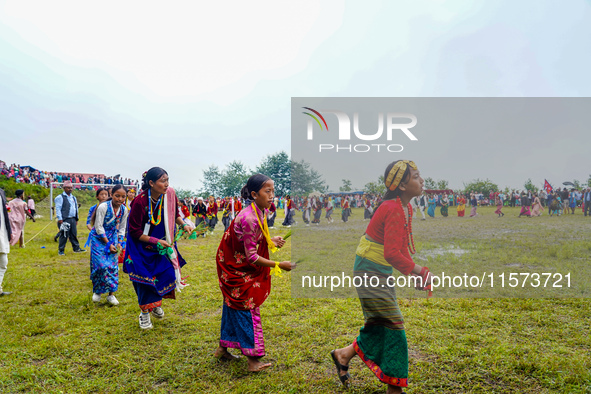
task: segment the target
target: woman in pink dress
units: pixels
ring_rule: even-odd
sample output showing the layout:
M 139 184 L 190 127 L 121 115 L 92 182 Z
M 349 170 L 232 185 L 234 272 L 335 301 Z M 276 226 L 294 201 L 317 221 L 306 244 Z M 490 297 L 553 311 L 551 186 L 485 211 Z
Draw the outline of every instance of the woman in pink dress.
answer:
M 16 198 L 12 200 L 8 203 L 9 211 L 8 215 L 12 233 L 12 237 L 9 244 L 14 245 L 18 242 L 20 247 L 24 248 L 25 244 L 24 239 L 24 229 L 26 221 L 26 216 L 30 217 L 35 222 L 34 217 L 29 213 L 27 203 L 22 199 L 24 192 L 21 188 L 15 192 Z
M 501 199 L 499 195 L 497 194 L 495 198 L 495 203 L 497 207 L 496 211 L 493 213 L 498 214 L 498 217 L 500 217 L 504 216 L 504 213 L 500 210 L 502 210 L 503 204 Z
M 542 207 L 541 202 L 537 194 L 538 193 L 534 193 L 534 201 L 532 205 L 532 209 L 531 216 L 541 216 L 542 211 Z

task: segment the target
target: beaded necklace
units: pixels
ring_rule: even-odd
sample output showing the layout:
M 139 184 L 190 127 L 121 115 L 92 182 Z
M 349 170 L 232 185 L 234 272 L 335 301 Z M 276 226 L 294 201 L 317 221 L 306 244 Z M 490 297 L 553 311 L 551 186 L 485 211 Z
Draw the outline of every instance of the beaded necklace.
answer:
M 412 207 L 410 203 L 406 206 L 409 213 L 408 221 L 406 214 L 403 209 L 404 225 L 408 240 L 408 249 L 411 254 L 415 254 L 416 252 L 412 230 Z M 403 207 L 402 203 L 398 195 L 397 200 L 401 207 Z
M 111 208 L 113 211 L 114 216 L 115 214 L 115 222 L 117 229 L 121 221 L 123 215 L 124 207 L 125 207 L 124 204 L 121 205 L 117 214 L 114 213 L 115 209 L 113 206 L 112 200 L 111 203 Z
M 160 224 L 162 216 L 162 195 L 161 195 L 153 208 L 152 203 L 151 192 L 150 188 L 148 192 L 149 202 L 149 212 L 148 210 L 149 217 L 149 221 L 151 224 L 156 226 Z M 154 218 L 154 210 L 156 210 L 158 215 L 155 221 Z

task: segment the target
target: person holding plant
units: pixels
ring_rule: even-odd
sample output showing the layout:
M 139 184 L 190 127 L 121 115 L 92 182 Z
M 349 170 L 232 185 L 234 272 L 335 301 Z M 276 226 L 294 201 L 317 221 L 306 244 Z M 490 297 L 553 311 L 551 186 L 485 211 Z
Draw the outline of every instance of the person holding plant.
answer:
M 407 386 L 408 374 L 408 350 L 403 318 L 396 299 L 395 288 L 388 284 L 395 268 L 404 275 L 417 275 L 417 290 L 431 290 L 431 276 L 429 270 L 414 263 L 410 254 L 415 252 L 412 231 L 412 208 L 410 202 L 411 198 L 422 195 L 424 182 L 414 162 L 405 160 L 399 160 L 390 164 L 385 170 L 384 177 L 387 190 L 381 203 L 377 206 L 365 233 L 361 238 L 356 253 L 354 269 L 354 277 L 366 278 L 366 283 L 371 283 L 374 276 L 380 283 L 376 286 L 365 285 L 357 288 L 366 323 L 355 341 L 346 347 L 334 350 L 330 354 L 337 369 L 337 374 L 342 384 L 347 385 L 350 378 L 349 362 L 357 354 L 381 382 L 388 384 L 387 393 L 402 393 L 402 388 Z
M 207 215 L 206 213 L 207 221 L 207 225 L 209 228 L 209 233 L 213 233 L 215 227 L 218 221 L 217 212 L 218 214 L 218 205 L 213 195 L 210 195 L 209 198 L 207 206 Z
M 128 224 L 128 234 L 124 258 L 124 272 L 128 273 L 137 295 L 140 309 L 139 324 L 141 329 L 149 329 L 153 327 L 150 317 L 150 312 L 157 319 L 163 318 L 162 298 L 175 298 L 175 288 L 180 290 L 186 286 L 181 280 L 180 268 L 186 264 L 176 247 L 175 238 L 176 224 L 181 225 L 186 232 L 191 233 L 194 229 L 193 225 L 187 220 L 183 220 L 180 216 L 178 207 L 179 203 L 174 190 L 169 187 L 169 180 L 168 173 L 160 167 L 154 167 L 143 174 L 142 192 L 132 201 Z
M 246 200 L 245 206 L 232 222 L 228 230 L 223 236 L 216 254 L 216 259 L 219 284 L 223 297 L 223 304 L 219 346 L 213 355 L 223 360 L 233 360 L 239 358 L 229 352 L 228 348 L 239 349 L 248 358 L 248 371 L 257 372 L 270 367 L 271 363 L 263 363 L 259 359 L 265 355 L 265 350 L 260 311 L 260 307 L 271 292 L 271 273 L 281 276 L 281 270 L 289 271 L 296 266 L 289 261 L 276 262 L 269 259 L 269 249 L 275 251 L 286 243 L 281 236 L 270 237 L 265 215 L 273 202 L 275 189 L 273 180 L 263 174 L 255 174 L 249 178 L 241 192 L 242 198 Z

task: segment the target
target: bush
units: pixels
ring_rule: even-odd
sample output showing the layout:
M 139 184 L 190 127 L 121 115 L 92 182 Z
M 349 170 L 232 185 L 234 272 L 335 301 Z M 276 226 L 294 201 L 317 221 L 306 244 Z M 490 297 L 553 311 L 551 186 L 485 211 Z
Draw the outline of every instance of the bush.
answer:
M 15 179 L 10 179 L 5 176 L 0 176 L 0 186 L 5 192 L 7 199 L 11 199 L 15 197 L 16 190 L 23 189 L 24 191 L 24 198 L 30 195 L 37 202 L 41 201 L 47 197 L 49 193 L 49 189 L 39 185 L 22 183 L 18 183 L 13 180 Z

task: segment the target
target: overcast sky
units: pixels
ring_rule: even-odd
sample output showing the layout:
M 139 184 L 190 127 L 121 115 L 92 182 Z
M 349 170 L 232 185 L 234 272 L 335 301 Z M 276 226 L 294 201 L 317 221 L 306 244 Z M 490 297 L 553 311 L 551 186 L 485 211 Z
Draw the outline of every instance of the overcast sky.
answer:
M 201 187 L 202 170 L 212 164 L 223 167 L 234 158 L 253 168 L 267 155 L 283 150 L 290 152 L 291 97 L 580 97 L 591 96 L 591 7 L 589 1 L 506 1 L 483 2 L 449 1 L 319 1 L 139 2 L 0 1 L 0 159 L 51 171 L 100 173 L 135 178 L 153 165 L 167 169 L 173 186 L 196 190 Z M 591 172 L 590 135 L 557 144 L 549 140 L 551 159 L 547 152 L 531 153 L 525 145 L 523 151 L 541 162 L 578 159 L 549 181 L 586 180 Z M 453 188 L 473 179 L 474 167 L 464 173 L 465 159 L 456 154 L 445 163 L 421 162 L 422 175 L 448 180 Z M 526 178 L 503 161 L 503 152 L 498 152 L 497 172 L 490 175 L 489 163 L 482 163 L 484 174 L 500 186 L 521 187 Z M 477 134 L 473 137 L 486 149 L 486 138 Z M 544 180 L 531 177 L 537 184 Z

